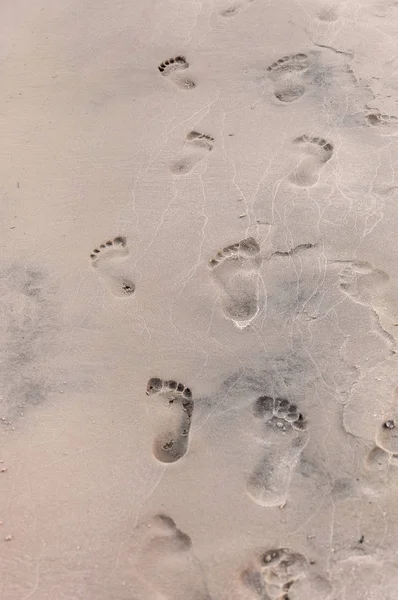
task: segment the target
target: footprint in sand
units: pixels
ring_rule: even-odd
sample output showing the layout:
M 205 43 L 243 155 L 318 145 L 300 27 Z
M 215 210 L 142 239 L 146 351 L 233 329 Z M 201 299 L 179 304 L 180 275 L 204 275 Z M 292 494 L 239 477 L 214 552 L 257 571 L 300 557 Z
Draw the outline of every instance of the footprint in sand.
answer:
M 308 58 L 306 54 L 298 53 L 299 54 L 285 56 L 270 65 L 267 69 L 270 78 L 274 86 L 274 95 L 281 103 L 290 103 L 296 101 L 304 94 L 306 89 L 304 84 L 303 77 L 304 73 L 308 70 Z
M 214 258 L 210 260 L 209 265 L 216 281 L 222 291 L 222 306 L 225 316 L 233 321 L 237 327 L 242 329 L 248 326 L 255 318 L 259 311 L 259 291 L 260 285 L 259 262 L 260 246 L 254 238 L 250 237 L 229 246 L 218 252 Z
M 163 463 L 172 463 L 177 461 L 183 457 L 187 452 L 189 441 L 189 435 L 194 407 L 191 390 L 182 384 L 172 380 L 164 381 L 158 378 L 152 378 L 148 381 L 146 391 L 147 395 L 157 395 L 165 402 L 169 409 L 169 417 L 168 424 L 163 424 L 163 430 L 156 438 L 153 444 L 153 453 L 156 459 Z
M 158 67 L 159 72 L 165 77 L 169 79 L 176 85 L 181 89 L 190 90 L 196 87 L 196 85 L 194 81 L 181 73 L 189 68 L 189 64 L 185 57 L 181 56 L 177 56 L 177 57 L 169 59 L 161 63 Z
M 178 529 L 172 517 L 162 514 L 158 514 L 147 520 L 138 527 L 137 533 L 140 539 L 140 546 L 139 555 L 135 565 L 138 577 L 144 586 L 147 593 L 144 597 L 157 598 L 167 600 L 211 600 L 203 575 L 201 565 L 193 553 L 191 537 Z
M 112 294 L 117 297 L 127 297 L 132 295 L 135 290 L 135 285 L 131 278 L 125 275 L 124 266 L 124 260 L 129 252 L 126 237 L 120 236 L 101 244 L 98 248 L 94 249 L 90 255 L 91 263 L 92 267 L 96 269 L 105 281 Z
M 340 289 L 354 302 L 367 306 L 380 304 L 381 298 L 385 292 L 389 284 L 390 279 L 387 273 L 379 269 L 375 268 L 369 263 L 365 261 L 347 261 L 347 265 L 340 274 Z
M 366 114 L 365 118 L 368 126 L 375 128 L 380 135 L 388 137 L 392 136 L 396 136 L 398 133 L 398 118 L 394 116 L 383 114 L 376 110 L 374 110 Z
M 302 452 L 308 441 L 307 422 L 295 404 L 291 403 L 286 399 L 264 396 L 257 399 L 253 405 L 253 414 L 255 418 L 261 421 L 264 427 L 261 443 L 265 448 L 265 453 L 252 472 L 246 484 L 246 490 L 250 498 L 256 503 L 265 507 L 273 507 L 285 505 L 293 472 Z
M 214 138 L 209 135 L 194 131 L 192 131 L 187 134 L 185 142 L 185 147 L 181 158 L 171 166 L 172 173 L 176 175 L 184 175 L 190 173 L 194 166 L 204 158 L 208 152 L 212 151 L 214 146 Z
M 220 15 L 224 17 L 229 17 L 236 16 L 242 9 L 246 8 L 247 5 L 252 3 L 255 0 L 246 0 L 245 2 L 235 3 L 230 5 L 225 9 L 221 11 Z
M 241 572 L 239 577 L 242 587 L 251 593 L 250 598 L 261 600 L 307 600 L 311 599 L 322 600 L 329 598 L 332 588 L 326 579 L 310 571 L 310 565 L 304 555 L 289 548 L 272 548 L 257 553 L 252 556 L 246 568 Z
M 298 144 L 305 156 L 301 160 L 293 172 L 289 175 L 289 179 L 294 186 L 307 188 L 316 185 L 319 179 L 323 166 L 333 156 L 333 145 L 325 139 L 317 137 L 311 137 L 304 135 L 295 139 L 293 143 Z
M 386 408 L 385 418 L 378 431 L 377 432 L 375 441 L 378 447 L 386 452 L 390 455 L 398 455 L 398 386 L 394 392 L 393 399 L 388 403 L 386 402 L 387 407 Z

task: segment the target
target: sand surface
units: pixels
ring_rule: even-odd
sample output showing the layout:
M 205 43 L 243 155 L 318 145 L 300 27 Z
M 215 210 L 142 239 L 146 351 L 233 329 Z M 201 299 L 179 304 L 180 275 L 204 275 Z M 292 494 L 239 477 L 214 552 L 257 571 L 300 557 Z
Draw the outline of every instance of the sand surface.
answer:
M 328 1 L 214 0 L 116 0 L 3 0 L 1 12 L 0 209 L 1 237 L 0 288 L 1 371 L 0 414 L 0 599 L 11 600 L 394 600 L 398 599 L 398 243 L 398 184 L 394 176 L 398 158 L 398 4 L 392 0 Z

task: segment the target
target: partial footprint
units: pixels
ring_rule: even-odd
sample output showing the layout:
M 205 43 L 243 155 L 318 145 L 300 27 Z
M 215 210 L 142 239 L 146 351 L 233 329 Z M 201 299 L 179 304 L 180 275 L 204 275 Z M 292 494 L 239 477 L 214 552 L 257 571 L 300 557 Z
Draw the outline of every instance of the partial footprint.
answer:
M 168 59 L 159 65 L 158 69 L 161 74 L 172 81 L 176 85 L 182 89 L 189 90 L 195 88 L 196 86 L 195 82 L 191 78 L 182 75 L 182 71 L 189 69 L 189 64 L 184 56 L 178 56 L 177 57 Z
M 181 158 L 171 166 L 172 173 L 176 175 L 184 175 L 189 173 L 197 163 L 201 161 L 205 157 L 207 153 L 213 150 L 214 144 L 214 138 L 209 135 L 197 132 L 193 130 L 186 135 L 185 148 Z
M 367 124 L 371 127 L 375 128 L 382 136 L 396 136 L 398 133 L 398 118 L 394 116 L 390 116 L 385 114 L 380 113 L 378 110 L 373 110 L 365 116 Z
M 304 135 L 295 139 L 294 143 L 298 145 L 305 156 L 299 163 L 295 170 L 289 176 L 290 181 L 296 186 L 307 188 L 316 185 L 319 179 L 321 171 L 324 165 L 333 156 L 333 145 L 325 139 L 317 137 L 311 137 Z
M 163 514 L 158 514 L 148 520 L 138 528 L 141 539 L 139 555 L 136 564 L 137 576 L 145 586 L 145 591 L 150 594 L 150 598 L 161 598 L 165 600 L 210 600 L 206 583 L 203 576 L 201 565 L 193 553 L 191 537 L 178 529 L 172 518 Z
M 172 380 L 164 381 L 158 378 L 152 378 L 148 381 L 146 395 L 159 395 L 161 400 L 166 401 L 169 410 L 169 420 L 168 424 L 164 423 L 163 430 L 156 438 L 153 445 L 153 453 L 156 459 L 163 463 L 172 463 L 177 461 L 183 457 L 187 452 L 189 441 L 189 435 L 194 407 L 191 390 L 182 384 Z
M 247 0 L 239 3 L 235 3 L 230 5 L 220 13 L 221 16 L 226 17 L 236 16 L 242 9 L 246 8 L 247 5 L 254 1 L 255 0 Z
M 306 578 L 308 573 L 308 563 L 305 556 L 288 548 L 271 548 L 271 549 L 257 553 L 252 558 L 247 568 L 243 570 L 240 576 L 240 580 L 244 587 L 255 593 L 258 600 L 285 600 L 290 599 L 290 592 L 295 583 L 297 583 Z M 307 596 L 313 598 L 315 600 L 315 596 Z M 316 599 L 320 600 L 317 595 Z
M 308 58 L 306 54 L 298 53 L 299 54 L 284 56 L 275 62 L 268 67 L 269 76 L 274 85 L 274 95 L 281 103 L 290 103 L 296 101 L 304 94 L 306 89 L 304 84 L 303 77 L 308 68 Z
M 365 261 L 350 261 L 340 274 L 340 289 L 354 302 L 367 306 L 380 303 L 381 297 L 389 284 L 389 275 L 385 272 L 379 269 L 375 268 L 369 263 Z
M 376 445 L 386 452 L 394 455 L 398 454 L 398 386 L 394 392 L 392 400 L 387 404 L 386 408 L 385 419 L 376 435 Z
M 307 422 L 295 404 L 291 403 L 286 399 L 264 396 L 257 399 L 253 405 L 253 416 L 263 422 L 263 438 L 260 443 L 266 448 L 264 454 L 252 472 L 246 484 L 246 490 L 250 498 L 256 503 L 265 507 L 285 506 L 293 473 L 302 451 L 308 442 Z
M 259 292 L 261 280 L 259 272 L 259 262 L 260 246 L 254 238 L 250 237 L 226 247 L 222 250 L 208 263 L 213 272 L 214 277 L 222 290 L 222 305 L 224 314 L 234 322 L 241 329 L 247 327 L 255 318 L 259 312 Z
M 126 238 L 119 236 L 102 244 L 93 250 L 90 256 L 92 267 L 98 270 L 99 273 L 106 283 L 112 294 L 117 297 L 127 297 L 132 295 L 135 290 L 135 284 L 131 278 L 125 274 L 124 265 L 124 260 L 129 253 Z

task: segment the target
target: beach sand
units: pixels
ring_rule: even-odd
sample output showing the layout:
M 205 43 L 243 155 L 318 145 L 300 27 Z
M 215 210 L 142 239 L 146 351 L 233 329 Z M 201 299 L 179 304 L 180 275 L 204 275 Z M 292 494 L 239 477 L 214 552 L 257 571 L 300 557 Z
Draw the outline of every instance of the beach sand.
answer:
M 1 359 L 0 428 L 0 594 L 1 600 L 395 600 L 398 596 L 397 534 L 398 512 L 398 246 L 394 238 L 398 222 L 398 186 L 394 178 L 398 157 L 398 6 L 393 0 L 273 2 L 269 0 L 140 1 L 4 0 L 1 23 L 0 298 Z

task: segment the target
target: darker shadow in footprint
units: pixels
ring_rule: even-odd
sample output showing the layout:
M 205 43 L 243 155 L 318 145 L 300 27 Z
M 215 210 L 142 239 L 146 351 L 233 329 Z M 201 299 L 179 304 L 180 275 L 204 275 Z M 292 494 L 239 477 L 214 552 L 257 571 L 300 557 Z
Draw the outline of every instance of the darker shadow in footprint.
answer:
M 159 72 L 165 77 L 170 79 L 177 86 L 182 89 L 189 90 L 197 87 L 194 81 L 188 77 L 181 75 L 182 71 L 189 69 L 189 64 L 184 56 L 177 56 L 177 57 L 169 59 L 161 63 L 158 67 Z
M 169 426 L 165 425 L 162 432 L 156 436 L 153 446 L 153 453 L 155 458 L 162 463 L 173 463 L 178 461 L 186 454 L 189 444 L 189 437 L 194 407 L 194 403 L 191 390 L 182 384 L 173 380 L 165 381 L 158 378 L 152 378 L 148 381 L 147 388 L 147 395 L 158 395 L 168 402 L 171 414 L 169 414 L 170 422 Z
M 90 256 L 92 268 L 98 269 L 98 271 L 106 283 L 112 294 L 117 297 L 127 297 L 132 295 L 135 291 L 135 284 L 131 278 L 125 275 L 124 270 L 124 260 L 127 256 L 129 252 L 125 236 L 119 236 L 111 240 L 106 241 L 93 250 Z
M 294 55 L 287 55 L 271 64 L 268 68 L 269 77 L 274 85 L 274 95 L 281 103 L 290 103 L 298 100 L 305 93 L 306 89 L 303 80 L 303 76 L 308 68 L 308 59 L 307 54 L 299 53 Z

